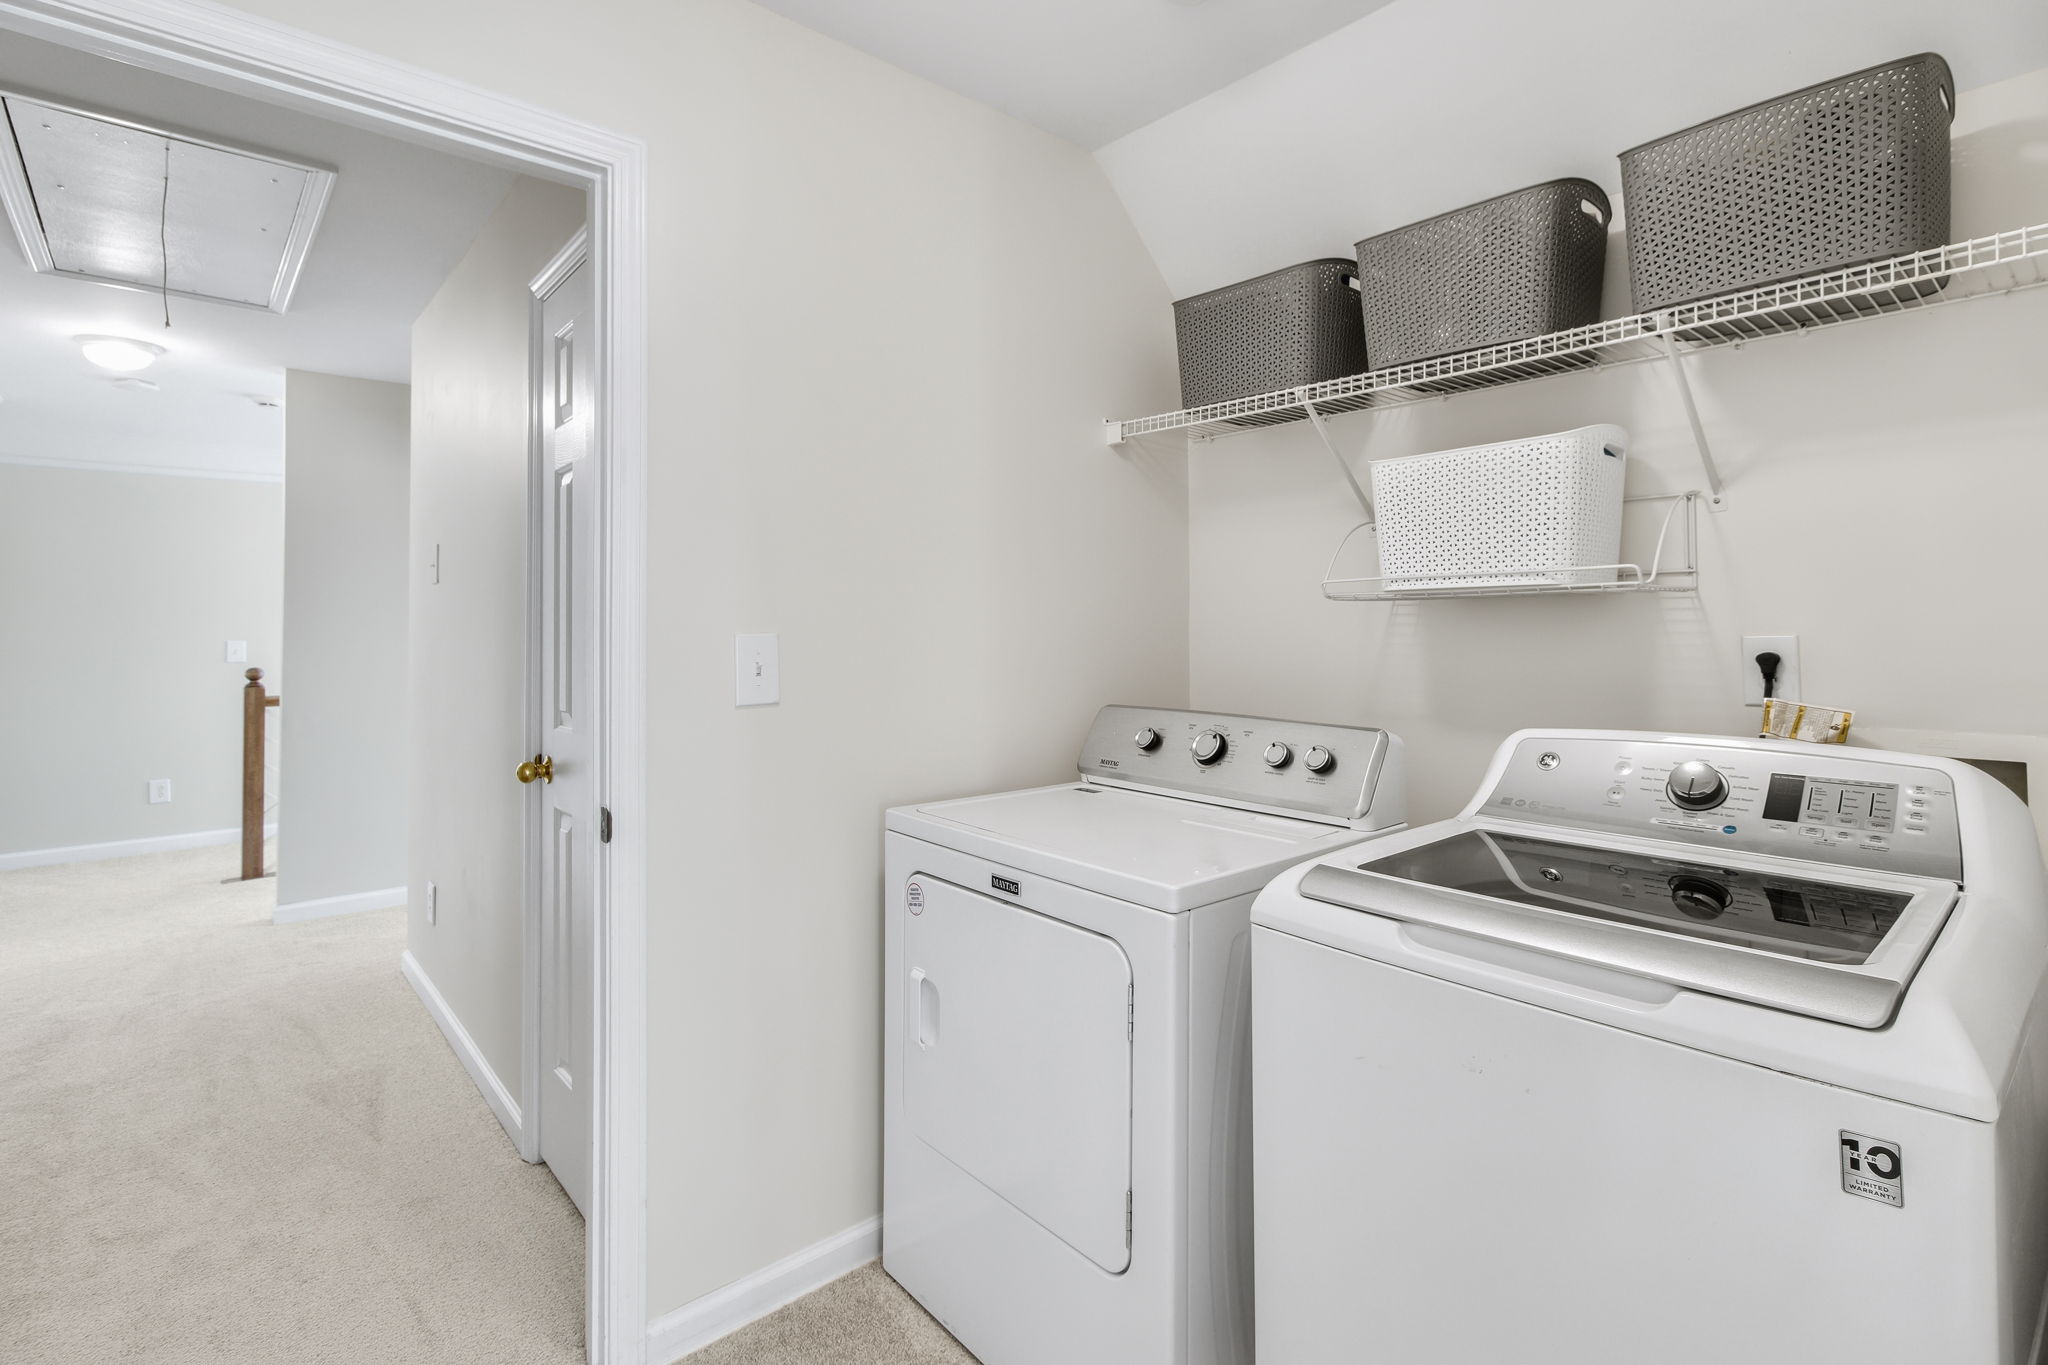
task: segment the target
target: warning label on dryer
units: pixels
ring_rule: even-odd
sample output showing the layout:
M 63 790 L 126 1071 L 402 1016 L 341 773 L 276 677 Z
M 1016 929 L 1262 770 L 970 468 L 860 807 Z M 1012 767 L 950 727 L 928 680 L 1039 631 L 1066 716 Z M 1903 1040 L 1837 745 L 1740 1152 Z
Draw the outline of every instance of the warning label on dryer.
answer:
M 1843 1130 L 1839 1133 L 1842 1188 L 1846 1193 L 1888 1204 L 1893 1207 L 1903 1207 L 1903 1159 L 1901 1145 L 1893 1141 Z

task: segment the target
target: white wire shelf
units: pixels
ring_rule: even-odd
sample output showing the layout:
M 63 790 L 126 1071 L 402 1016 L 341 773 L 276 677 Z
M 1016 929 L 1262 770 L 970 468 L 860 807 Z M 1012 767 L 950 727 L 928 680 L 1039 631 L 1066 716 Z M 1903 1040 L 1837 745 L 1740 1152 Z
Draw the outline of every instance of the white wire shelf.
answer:
M 1678 593 L 1695 591 L 1698 585 L 1697 509 L 1702 493 L 1690 491 L 1683 493 L 1625 497 L 1624 505 L 1668 503 L 1646 565 L 1634 562 L 1594 565 L 1541 565 L 1496 567 L 1477 572 L 1454 573 L 1438 571 L 1402 576 L 1336 577 L 1336 567 L 1360 532 L 1376 529 L 1371 520 L 1353 527 L 1340 542 L 1323 576 L 1322 595 L 1336 602 L 1396 602 L 1449 597 L 1645 592 Z M 1560 574 L 1574 576 L 1566 581 L 1555 581 Z
M 1286 390 L 1104 425 L 1106 443 L 1117 446 L 1140 436 L 1176 431 L 1205 440 L 1321 415 L 1397 406 L 1467 391 L 1663 357 L 2048 285 L 2048 224 L 2040 224 L 1886 260 L 1501 345 Z

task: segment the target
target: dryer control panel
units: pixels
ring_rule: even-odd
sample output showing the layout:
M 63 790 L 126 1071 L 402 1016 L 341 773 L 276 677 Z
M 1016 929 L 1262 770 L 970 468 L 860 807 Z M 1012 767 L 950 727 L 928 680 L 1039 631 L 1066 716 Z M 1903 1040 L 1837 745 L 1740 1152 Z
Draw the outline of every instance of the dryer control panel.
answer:
M 1371 830 L 1405 822 L 1404 793 L 1398 743 L 1383 730 L 1214 713 L 1110 705 L 1099 713 L 1081 752 L 1079 770 L 1087 780 L 1154 790 L 1255 809 L 1272 810 Z
M 1955 795 L 1945 773 L 1878 758 L 1859 757 L 1854 750 L 1798 752 L 1713 738 L 1525 737 L 1478 809 L 1487 815 L 1842 865 L 1870 867 L 1961 882 L 1963 874 Z

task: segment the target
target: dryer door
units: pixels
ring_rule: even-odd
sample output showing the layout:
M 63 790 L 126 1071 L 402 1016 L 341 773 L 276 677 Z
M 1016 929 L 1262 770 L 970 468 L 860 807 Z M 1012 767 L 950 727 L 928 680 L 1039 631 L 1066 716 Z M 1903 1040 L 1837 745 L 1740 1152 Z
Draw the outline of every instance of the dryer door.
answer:
M 1067 1244 L 1113 1274 L 1130 1262 L 1126 1214 L 1131 1175 L 1131 965 L 1115 940 L 931 877 L 917 876 L 910 887 L 905 939 L 903 1090 L 907 1117 L 918 1137 Z

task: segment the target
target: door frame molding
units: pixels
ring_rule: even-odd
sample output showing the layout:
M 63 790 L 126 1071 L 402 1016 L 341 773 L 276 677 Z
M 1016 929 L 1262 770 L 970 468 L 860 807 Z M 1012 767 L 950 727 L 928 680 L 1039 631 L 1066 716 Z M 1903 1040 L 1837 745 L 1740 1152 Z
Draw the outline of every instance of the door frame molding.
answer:
M 595 1081 L 592 1190 L 587 1232 L 586 1315 L 589 1358 L 595 1365 L 643 1365 L 646 1349 L 646 810 L 646 621 L 647 339 L 646 147 L 642 142 L 370 52 L 203 0 L 0 0 L 0 27 L 199 83 L 588 189 L 596 314 L 594 451 L 604 462 L 605 495 L 600 509 L 598 792 L 614 815 L 614 839 L 599 866 L 594 933 Z
M 525 747 L 541 753 L 546 725 L 538 710 L 543 692 L 543 641 L 542 511 L 549 471 L 545 469 L 544 428 L 546 400 L 542 382 L 546 360 L 542 329 L 545 300 L 578 268 L 591 259 L 588 226 L 578 230 L 528 284 L 529 413 L 525 712 L 529 722 Z M 521 1010 L 522 1054 L 520 1081 L 523 1122 L 519 1143 L 521 1156 L 528 1162 L 542 1161 L 539 1115 L 543 1099 L 542 1026 L 542 840 L 544 836 L 541 804 L 528 801 L 522 833 L 522 946 Z

